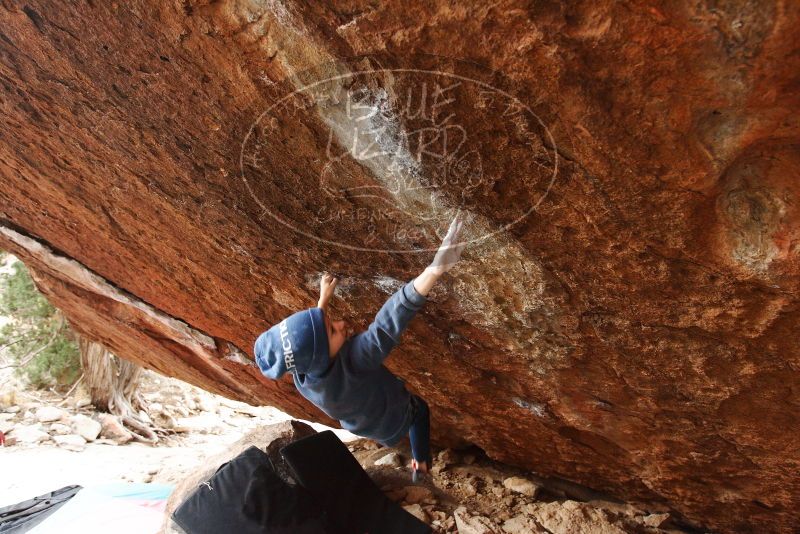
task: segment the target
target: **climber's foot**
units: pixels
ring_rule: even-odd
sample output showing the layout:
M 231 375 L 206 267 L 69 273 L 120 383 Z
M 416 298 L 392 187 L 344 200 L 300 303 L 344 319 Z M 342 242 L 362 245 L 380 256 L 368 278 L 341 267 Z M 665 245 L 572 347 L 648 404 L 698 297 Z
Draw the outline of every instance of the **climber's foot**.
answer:
M 412 482 L 416 483 L 424 481 L 425 478 L 428 472 L 427 462 L 418 462 L 414 459 L 412 459 Z
M 417 462 L 417 460 L 413 459 L 412 460 L 412 469 L 421 471 L 423 473 L 427 473 L 428 469 L 427 462 Z

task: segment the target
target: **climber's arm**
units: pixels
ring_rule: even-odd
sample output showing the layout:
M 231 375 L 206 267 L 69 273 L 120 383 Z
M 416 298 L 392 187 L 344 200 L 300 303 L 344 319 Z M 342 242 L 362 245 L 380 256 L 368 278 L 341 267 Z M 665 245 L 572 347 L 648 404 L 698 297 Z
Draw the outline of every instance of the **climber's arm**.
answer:
M 362 370 L 378 368 L 399 340 L 400 336 L 410 321 L 426 301 L 425 297 L 419 294 L 414 288 L 413 282 L 409 282 L 402 287 L 394 294 L 384 304 L 366 331 L 354 336 L 352 343 L 351 356 L 351 361 L 354 368 Z
M 442 274 L 434 271 L 428 266 L 422 273 L 413 280 L 413 286 L 417 293 L 426 298 L 431 289 L 436 283 Z
M 458 239 L 463 222 L 457 216 L 451 224 L 449 230 L 432 263 L 421 274 L 398 290 L 382 307 L 375 319 L 366 331 L 354 337 L 351 353 L 352 363 L 356 368 L 371 369 L 379 367 L 397 343 L 400 336 L 410 321 L 426 301 L 426 296 L 442 274 L 450 269 L 459 259 L 464 246 Z
M 419 294 L 423 296 L 427 296 L 432 287 L 443 273 L 449 271 L 459 260 L 466 243 L 461 240 L 461 232 L 463 225 L 463 220 L 460 216 L 456 216 L 451 223 L 448 232 L 438 250 L 432 262 L 414 281 L 414 287 Z

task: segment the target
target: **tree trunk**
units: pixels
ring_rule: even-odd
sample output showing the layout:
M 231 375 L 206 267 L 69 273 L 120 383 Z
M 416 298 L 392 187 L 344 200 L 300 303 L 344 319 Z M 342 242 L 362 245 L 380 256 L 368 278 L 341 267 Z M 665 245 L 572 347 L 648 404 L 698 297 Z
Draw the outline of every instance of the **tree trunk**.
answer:
M 130 429 L 135 439 L 154 444 L 159 438 L 137 414 L 136 408 L 142 405 L 137 392 L 138 382 L 144 368 L 117 357 L 108 351 L 105 347 L 82 336 L 77 336 L 80 350 L 85 384 L 89 391 L 93 405 L 98 409 L 119 416 L 124 425 Z

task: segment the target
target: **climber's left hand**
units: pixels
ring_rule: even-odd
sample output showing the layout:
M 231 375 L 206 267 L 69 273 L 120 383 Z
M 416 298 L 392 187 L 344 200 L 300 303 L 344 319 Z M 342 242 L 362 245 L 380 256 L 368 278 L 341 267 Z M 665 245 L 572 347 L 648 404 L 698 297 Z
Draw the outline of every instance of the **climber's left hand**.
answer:
M 320 297 L 318 303 L 318 308 L 326 309 L 327 305 L 332 298 L 334 294 L 338 279 L 331 274 L 325 273 L 320 280 Z

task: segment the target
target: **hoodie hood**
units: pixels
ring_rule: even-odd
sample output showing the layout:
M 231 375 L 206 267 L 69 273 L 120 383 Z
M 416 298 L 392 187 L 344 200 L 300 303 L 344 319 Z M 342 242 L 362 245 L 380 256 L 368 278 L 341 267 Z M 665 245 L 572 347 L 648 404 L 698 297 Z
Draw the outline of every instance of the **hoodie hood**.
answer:
M 254 350 L 256 361 L 262 373 L 269 378 L 276 380 L 288 372 L 302 374 L 313 374 L 322 372 L 327 368 L 329 361 L 328 339 L 323 318 L 323 310 L 315 307 L 295 313 L 261 334 L 255 342 Z

